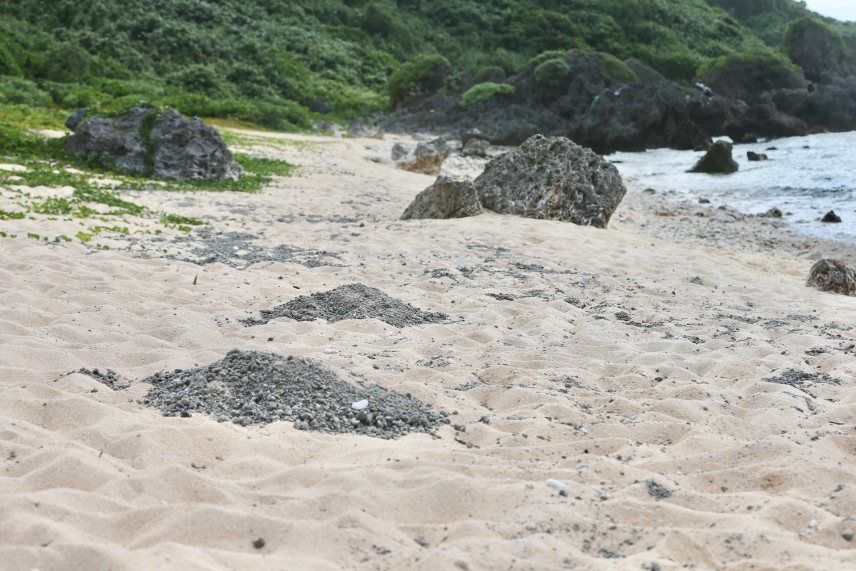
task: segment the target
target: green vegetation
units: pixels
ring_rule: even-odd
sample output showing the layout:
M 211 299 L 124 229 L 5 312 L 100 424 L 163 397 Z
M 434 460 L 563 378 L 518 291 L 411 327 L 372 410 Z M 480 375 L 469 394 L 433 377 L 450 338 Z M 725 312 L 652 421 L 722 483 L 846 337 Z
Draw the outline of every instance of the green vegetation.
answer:
M 294 173 L 294 165 L 281 161 L 237 153 L 234 157 L 245 167 L 245 176 L 239 181 L 162 181 L 125 175 L 111 170 L 102 164 L 94 166 L 65 152 L 64 138 L 46 138 L 32 134 L 10 123 L 0 120 L 0 162 L 9 162 L 21 167 L 14 170 L 0 170 L 0 193 L 13 198 L 18 210 L 0 210 L 0 221 L 44 217 L 51 219 L 99 221 L 76 233 L 78 240 L 86 242 L 102 232 L 130 234 L 128 223 L 117 224 L 129 217 L 143 220 L 153 220 L 166 227 L 188 232 L 192 227 L 206 223 L 198 218 L 153 211 L 128 199 L 125 191 L 142 190 L 181 191 L 227 191 L 256 192 L 270 182 L 274 176 L 288 176 Z M 21 189 L 28 187 L 65 188 L 61 196 L 42 196 Z M 53 241 L 68 241 L 66 236 L 58 236 Z
M 620 80 L 627 81 L 638 81 L 639 79 L 636 73 L 622 61 L 610 54 L 599 52 L 598 55 L 601 65 L 601 73 L 608 79 L 616 81 Z
M 432 91 L 436 91 L 445 85 L 445 76 L 451 68 L 449 61 L 444 57 L 436 54 L 430 55 L 420 55 L 412 60 L 401 65 L 392 75 L 389 82 L 389 94 L 391 107 L 397 108 L 412 98 L 417 97 Z
M 538 84 L 551 89 L 560 89 L 566 86 L 571 76 L 571 72 L 570 67 L 563 56 L 561 57 L 553 57 L 545 60 L 534 68 L 534 76 L 535 80 Z
M 518 0 L 296 0 L 288 2 L 253 0 L 64 0 L 8 0 L 0 4 L 0 103 L 49 110 L 56 115 L 50 125 L 59 127 L 57 108 L 66 111 L 82 106 L 109 111 L 126 108 L 143 100 L 155 105 L 176 108 L 187 116 L 218 117 L 284 130 L 309 129 L 313 118 L 339 121 L 408 103 L 415 97 L 439 91 L 463 92 L 476 83 L 498 83 L 523 70 L 533 57 L 533 69 L 573 48 L 610 54 L 620 60 L 634 57 L 675 80 L 691 82 L 700 67 L 717 58 L 748 55 L 773 56 L 782 52 L 787 25 L 810 14 L 802 3 L 791 0 Z M 849 49 L 856 47 L 856 25 L 827 21 Z M 560 82 L 561 70 L 542 68 L 540 78 Z M 629 79 L 630 75 L 610 62 L 604 66 L 618 78 Z
M 509 84 L 501 84 L 486 82 L 474 86 L 464 93 L 459 104 L 463 109 L 467 109 L 474 105 L 487 101 L 495 97 L 503 95 L 508 95 L 514 92 L 515 88 Z

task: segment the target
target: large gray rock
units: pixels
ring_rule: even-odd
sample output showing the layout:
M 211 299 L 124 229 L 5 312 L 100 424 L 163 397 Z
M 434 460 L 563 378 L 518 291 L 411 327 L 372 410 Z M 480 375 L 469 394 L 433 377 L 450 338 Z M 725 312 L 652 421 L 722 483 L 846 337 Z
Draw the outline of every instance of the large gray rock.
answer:
M 582 147 L 563 137 L 547 138 L 537 134 L 525 141 L 519 148 L 489 162 L 483 173 L 472 182 L 458 182 L 441 177 L 430 187 L 418 195 L 401 218 L 444 218 L 476 215 L 484 208 L 500 213 L 519 215 L 532 218 L 553 219 L 604 228 L 627 191 L 616 168 L 589 149 Z
M 482 212 L 477 191 L 472 181 L 466 180 L 457 180 L 441 175 L 431 186 L 420 192 L 403 213 L 400 219 L 422 219 L 427 218 L 438 219 L 459 218 L 477 215 Z
M 175 110 L 161 112 L 150 108 L 134 107 L 121 115 L 113 117 L 96 116 L 87 119 L 77 116 L 71 123 L 74 127 L 74 132 L 66 142 L 66 149 L 75 155 L 96 158 L 108 162 L 123 172 L 173 180 L 204 180 L 241 179 L 242 168 L 234 159 L 217 131 L 198 119 L 187 119 Z
M 489 162 L 484 171 L 474 182 L 484 208 L 500 213 L 515 214 L 531 218 L 552 219 L 605 228 L 611 216 L 627 192 L 616 167 L 587 148 L 583 148 L 564 137 L 547 137 L 536 135 L 527 140 L 515 150 Z
M 828 291 L 849 296 L 856 296 L 856 272 L 853 268 L 849 267 L 842 261 L 833 259 L 822 259 L 815 263 L 810 270 L 806 286 L 815 287 L 823 291 Z
M 737 163 L 732 159 L 732 144 L 721 140 L 715 142 L 708 150 L 706 154 L 697 162 L 690 172 L 694 172 L 716 174 L 730 174 L 736 172 L 739 168 Z

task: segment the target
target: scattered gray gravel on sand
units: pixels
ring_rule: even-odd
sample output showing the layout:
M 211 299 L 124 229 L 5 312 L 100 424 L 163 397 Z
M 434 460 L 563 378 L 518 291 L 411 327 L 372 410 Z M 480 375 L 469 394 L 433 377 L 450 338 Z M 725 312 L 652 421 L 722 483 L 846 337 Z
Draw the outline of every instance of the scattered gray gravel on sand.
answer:
M 115 371 L 108 369 L 104 372 L 97 369 L 90 369 L 82 368 L 76 371 L 72 371 L 72 373 L 79 373 L 90 377 L 114 390 L 121 390 L 127 388 L 128 384 L 126 383 L 122 383 L 119 376 Z
M 299 321 L 310 321 L 321 318 L 331 323 L 347 319 L 378 319 L 398 328 L 447 321 L 448 315 L 441 313 L 425 312 L 411 305 L 391 297 L 377 289 L 358 283 L 343 285 L 329 291 L 314 293 L 308 296 L 300 296 L 286 303 L 268 310 L 261 310 L 259 318 L 249 318 L 241 322 L 248 326 L 260 325 L 282 316 Z
M 662 499 L 671 497 L 673 495 L 671 490 L 653 480 L 648 480 L 644 483 L 646 483 L 648 494 L 658 499 Z
M 841 380 L 836 379 L 825 373 L 808 373 L 799 371 L 792 369 L 788 369 L 778 376 L 774 377 L 764 378 L 765 381 L 779 384 L 783 384 L 798 388 L 804 388 L 807 383 L 823 383 L 839 385 Z
M 186 236 L 179 236 L 172 240 L 174 244 L 184 249 L 190 247 L 186 254 L 167 254 L 166 258 L 202 265 L 219 262 L 240 269 L 244 269 L 255 263 L 273 261 L 287 263 L 295 263 L 309 267 L 332 266 L 342 266 L 324 258 L 337 259 L 337 254 L 331 252 L 310 250 L 288 246 L 283 244 L 272 248 L 266 248 L 255 244 L 257 236 L 244 232 L 223 232 L 207 227 L 198 229 Z
M 204 413 L 221 422 L 230 421 L 240 425 L 262 425 L 277 421 L 293 421 L 295 428 L 326 433 L 353 433 L 388 439 L 395 438 L 411 432 L 433 433 L 434 427 L 447 422 L 445 413 L 435 413 L 417 399 L 376 385 L 356 386 L 341 380 L 333 373 L 312 360 L 255 351 L 229 351 L 226 357 L 205 367 L 158 373 L 143 380 L 153 387 L 139 403 L 158 408 L 167 416 L 189 417 L 194 413 Z

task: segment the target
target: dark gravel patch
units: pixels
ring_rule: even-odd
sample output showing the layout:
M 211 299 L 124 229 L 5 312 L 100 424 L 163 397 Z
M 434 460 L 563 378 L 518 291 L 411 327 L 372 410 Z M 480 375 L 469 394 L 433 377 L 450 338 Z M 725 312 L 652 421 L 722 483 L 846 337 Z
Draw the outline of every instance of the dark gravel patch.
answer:
M 825 373 L 811 373 L 803 372 L 792 369 L 788 369 L 778 376 L 774 377 L 764 378 L 765 381 L 775 383 L 788 385 L 797 388 L 804 389 L 807 384 L 816 383 L 822 383 L 840 385 L 840 380 L 836 379 Z
M 445 414 L 434 412 L 416 398 L 375 385 L 357 386 L 341 380 L 332 372 L 312 360 L 263 352 L 232 350 L 222 359 L 204 367 L 158 373 L 142 381 L 152 385 L 152 389 L 139 402 L 160 410 L 167 416 L 189 417 L 194 413 L 205 413 L 220 422 L 228 421 L 241 425 L 263 425 L 277 421 L 292 421 L 297 429 L 328 433 L 352 433 L 390 439 L 412 432 L 433 433 L 434 428 L 445 422 Z M 351 405 L 367 399 L 368 403 L 362 410 L 355 410 Z
M 118 374 L 114 371 L 110 369 L 104 370 L 82 368 L 74 372 L 88 376 L 114 390 L 122 390 L 127 388 L 128 384 L 122 382 Z
M 286 303 L 268 310 L 261 310 L 259 318 L 249 318 L 241 322 L 248 326 L 264 324 L 276 318 L 285 317 L 299 321 L 310 321 L 321 318 L 331 323 L 347 319 L 377 319 L 399 328 L 446 321 L 448 316 L 442 313 L 425 312 L 411 305 L 391 297 L 379 290 L 362 284 L 347 284 L 325 292 L 314 293 L 308 296 L 300 296 Z
M 219 262 L 236 268 L 243 269 L 258 262 L 270 262 L 295 263 L 308 267 L 341 266 L 323 258 L 338 258 L 336 253 L 303 249 L 282 244 L 272 248 L 266 248 L 256 244 L 257 236 L 243 232 L 221 232 L 208 227 L 198 229 L 189 235 L 176 237 L 173 242 L 189 248 L 188 255 L 169 254 L 167 258 L 203 265 Z
M 647 490 L 650 495 L 658 499 L 670 498 L 673 494 L 671 490 L 653 480 L 648 480 L 644 483 L 646 483 Z

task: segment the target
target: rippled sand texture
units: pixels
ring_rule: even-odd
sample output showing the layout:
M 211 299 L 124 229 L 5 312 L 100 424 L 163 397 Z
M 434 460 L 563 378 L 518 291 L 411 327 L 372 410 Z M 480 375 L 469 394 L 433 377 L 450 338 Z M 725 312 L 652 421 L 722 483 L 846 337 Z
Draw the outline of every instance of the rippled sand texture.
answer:
M 304 165 L 300 176 L 280 180 L 260 195 L 132 193 L 136 202 L 209 221 L 216 232 L 249 232 L 260 250 L 284 245 L 319 256 L 244 264 L 191 264 L 191 244 L 169 237 L 146 251 L 93 251 L 79 244 L 54 245 L 21 238 L 0 240 L 0 567 L 12 570 L 213 569 L 515 569 L 856 569 L 856 479 L 855 300 L 803 287 L 812 260 L 787 251 L 742 252 L 656 239 L 645 225 L 641 194 L 627 201 L 608 230 L 495 215 L 448 221 L 398 221 L 398 216 L 431 177 L 396 170 L 385 160 L 393 141 L 271 137 L 258 150 Z M 138 381 L 159 371 L 208 365 L 235 348 L 315 358 L 344 380 L 375 382 L 452 413 L 436 438 L 420 434 L 393 440 L 300 431 L 287 422 L 245 428 L 203 417 L 167 418 L 136 403 L 149 389 Z M 379 320 L 297 321 L 282 318 L 249 328 L 240 322 L 297 297 L 359 282 L 423 310 L 450 314 L 450 321 L 398 329 Z M 132 387 L 115 391 L 76 369 L 111 369 Z M 567 484 L 568 497 L 545 483 L 548 478 Z M 34 221 L 4 221 L 3 228 L 38 226 Z

